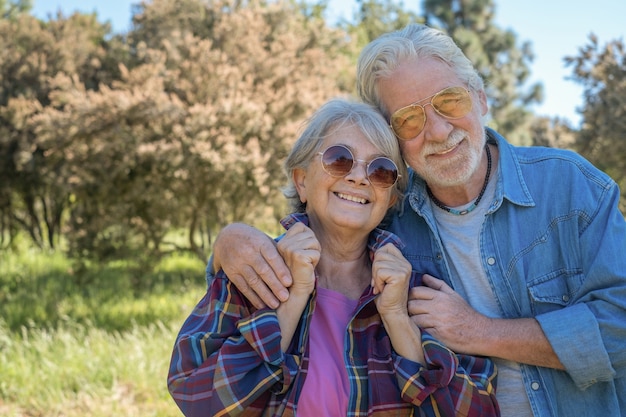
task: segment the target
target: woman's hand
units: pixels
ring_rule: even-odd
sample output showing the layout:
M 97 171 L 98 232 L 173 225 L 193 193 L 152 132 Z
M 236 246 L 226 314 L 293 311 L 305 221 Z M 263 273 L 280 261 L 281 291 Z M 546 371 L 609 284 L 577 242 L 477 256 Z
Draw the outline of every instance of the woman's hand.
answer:
M 288 230 L 282 239 L 278 242 L 277 247 L 279 253 L 284 260 L 291 273 L 293 283 L 289 289 L 290 297 L 296 294 L 301 295 L 305 294 L 308 295 L 313 291 L 315 283 L 315 268 L 320 259 L 321 251 L 321 246 L 314 233 L 311 229 L 302 223 L 296 223 Z
M 380 315 L 393 314 L 408 316 L 407 304 L 408 300 L 409 284 L 411 273 L 411 265 L 404 257 L 398 248 L 391 244 L 387 244 L 375 252 L 372 268 L 372 285 L 375 294 L 380 294 L 376 301 L 376 305 Z
M 421 340 L 421 332 L 417 325 L 412 321 L 408 313 L 408 296 L 411 271 L 411 265 L 394 245 L 388 244 L 378 250 L 375 254 L 372 269 L 372 284 L 375 294 L 379 294 L 375 301 L 377 308 L 389 337 L 394 350 L 400 355 L 413 361 L 424 364 L 425 360 Z
M 315 287 L 315 268 L 320 259 L 321 249 L 319 242 L 311 229 L 302 223 L 295 223 L 286 233 L 278 243 L 277 248 L 291 272 L 293 283 L 289 289 L 289 298 L 281 304 L 276 310 L 281 332 L 281 348 L 286 352 L 289 347 L 301 316 L 306 306 L 308 300 Z

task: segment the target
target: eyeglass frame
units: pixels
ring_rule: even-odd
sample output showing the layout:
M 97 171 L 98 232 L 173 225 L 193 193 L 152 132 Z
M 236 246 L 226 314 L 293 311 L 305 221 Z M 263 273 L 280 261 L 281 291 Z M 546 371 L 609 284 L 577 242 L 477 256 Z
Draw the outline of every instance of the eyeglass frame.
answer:
M 337 144 L 328 146 L 324 151 L 316 152 L 320 157 L 320 163 L 325 173 L 334 178 L 343 178 L 350 174 L 359 163 L 363 163 L 365 166 L 366 177 L 372 186 L 383 189 L 391 188 L 395 186 L 402 177 L 399 171 L 398 165 L 390 158 L 386 156 L 377 156 L 368 161 L 355 158 L 351 149 L 344 145 Z M 334 175 L 328 171 L 323 161 L 325 153 L 330 149 L 335 147 L 342 148 L 346 150 L 350 154 L 352 161 L 352 165 L 349 171 L 342 175 Z M 395 168 L 396 177 L 393 183 L 387 186 L 374 185 L 370 177 L 369 168 L 373 162 L 380 159 L 387 160 L 392 163 Z
M 408 141 L 413 139 L 423 132 L 427 119 L 425 108 L 426 105 L 431 105 L 435 112 L 446 119 L 455 120 L 463 118 L 472 111 L 474 102 L 471 96 L 471 92 L 468 88 L 460 86 L 449 86 L 441 90 L 430 96 L 421 99 L 400 108 L 393 112 L 389 118 L 389 125 L 397 138 L 403 141 Z M 470 105 L 467 111 L 463 115 L 456 117 L 451 117 L 441 113 L 433 103 L 433 99 L 442 93 L 450 89 L 462 89 L 467 95 L 467 96 L 470 101 Z M 422 127 L 419 131 L 409 138 L 403 138 L 397 133 L 393 126 L 393 119 L 396 114 L 401 111 L 413 107 L 418 107 L 422 109 L 424 119 Z M 428 100 L 430 100 L 423 104 L 417 104 Z

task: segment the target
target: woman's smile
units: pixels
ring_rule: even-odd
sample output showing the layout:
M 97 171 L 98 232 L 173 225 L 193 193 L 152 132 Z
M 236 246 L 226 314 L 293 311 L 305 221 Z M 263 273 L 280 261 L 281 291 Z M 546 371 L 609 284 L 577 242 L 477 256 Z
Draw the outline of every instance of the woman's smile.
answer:
M 335 195 L 341 199 L 361 204 L 365 204 L 369 203 L 369 200 L 365 198 L 352 195 L 344 193 L 336 192 L 334 192 Z

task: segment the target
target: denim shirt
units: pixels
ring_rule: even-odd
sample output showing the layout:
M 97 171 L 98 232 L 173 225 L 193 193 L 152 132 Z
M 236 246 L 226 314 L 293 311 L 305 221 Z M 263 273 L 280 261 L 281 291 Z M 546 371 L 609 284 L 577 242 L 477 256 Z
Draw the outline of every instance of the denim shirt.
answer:
M 480 236 L 480 249 L 482 264 L 494 292 L 503 318 L 536 318 L 566 371 L 527 365 L 521 366 L 525 387 L 535 416 L 611 416 L 626 415 L 626 222 L 618 207 L 620 192 L 615 182 L 580 156 L 570 151 L 539 147 L 515 147 L 491 129 L 487 129 L 488 139 L 499 148 L 499 167 L 495 199 L 491 202 Z M 438 277 L 453 285 L 423 180 L 412 172 L 403 210 L 391 219 L 389 229 L 400 237 L 406 245 L 402 252 L 416 270 Z

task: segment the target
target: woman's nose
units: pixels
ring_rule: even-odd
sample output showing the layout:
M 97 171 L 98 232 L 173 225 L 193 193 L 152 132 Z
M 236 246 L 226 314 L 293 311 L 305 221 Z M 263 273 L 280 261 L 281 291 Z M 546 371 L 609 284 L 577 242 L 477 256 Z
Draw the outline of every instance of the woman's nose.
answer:
M 356 183 L 363 183 L 368 180 L 367 173 L 367 161 L 362 160 L 358 159 L 355 159 L 351 170 L 346 177 L 347 180 L 353 181 Z

